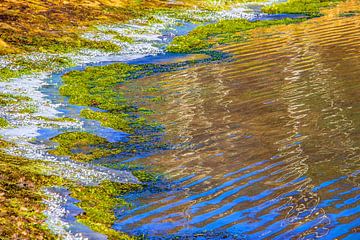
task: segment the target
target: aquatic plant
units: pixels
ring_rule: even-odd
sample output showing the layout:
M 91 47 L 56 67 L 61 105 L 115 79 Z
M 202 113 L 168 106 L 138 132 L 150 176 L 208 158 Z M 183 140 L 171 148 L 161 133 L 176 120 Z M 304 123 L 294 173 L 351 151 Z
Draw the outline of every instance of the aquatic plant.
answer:
M 121 84 L 133 73 L 137 71 L 141 71 L 144 67 L 137 66 L 120 63 L 97 67 L 89 67 L 82 71 L 72 71 L 63 76 L 64 85 L 60 89 L 61 94 L 69 97 L 69 103 L 91 107 L 97 107 L 99 111 L 88 108 L 81 111 L 80 116 L 85 118 L 99 121 L 104 126 L 130 133 L 132 133 L 137 129 L 157 127 L 157 123 L 148 123 L 145 119 L 136 115 L 144 114 L 145 115 L 151 113 L 143 108 L 139 108 L 129 105 L 123 95 Z
M 154 182 L 160 177 L 154 173 L 143 170 L 136 170 L 132 171 L 133 175 L 138 178 L 138 180 L 144 183 Z
M 99 158 L 104 157 L 111 155 L 120 153 L 122 150 L 120 146 L 114 146 L 105 139 L 101 137 L 91 134 L 83 132 L 66 132 L 55 137 L 50 140 L 59 144 L 54 150 L 48 152 L 55 155 L 64 156 L 68 156 L 72 159 L 77 161 L 86 162 Z
M 0 128 L 5 128 L 9 126 L 9 122 L 4 118 L 0 118 Z
M 18 95 L 8 94 L 4 93 L 0 93 L 0 106 L 7 106 L 19 103 L 20 102 L 26 101 L 30 101 L 31 99 L 29 97 Z
M 82 208 L 85 212 L 84 214 L 77 217 L 79 222 L 88 226 L 94 231 L 105 234 L 110 239 L 136 239 L 111 228 L 116 218 L 114 213 L 114 209 L 123 206 L 130 206 L 127 202 L 120 197 L 127 193 L 137 191 L 143 188 L 138 184 L 128 184 L 116 183 L 108 181 L 104 181 L 98 186 L 80 186 L 71 188 L 72 196 L 80 201 L 77 205 Z
M 331 6 L 332 6 L 342 0 L 290 0 L 288 1 L 274 4 L 263 8 L 262 11 L 273 14 L 283 13 L 292 14 L 302 14 L 306 15 L 310 17 L 317 17 L 322 15 L 320 11 L 322 7 L 323 8 Z
M 70 58 L 61 56 L 53 56 L 49 55 L 49 56 L 42 58 L 29 58 L 22 56 L 15 56 L 8 59 L 12 62 L 7 66 L 0 69 L 0 81 L 6 81 L 10 79 L 19 77 L 23 75 L 28 74 L 39 72 L 48 71 L 55 71 L 64 68 L 68 67 L 73 66 L 73 62 Z
M 222 44 L 230 42 L 241 41 L 245 40 L 247 36 L 246 31 L 257 28 L 264 27 L 268 27 L 276 25 L 288 24 L 297 23 L 305 20 L 301 18 L 295 19 L 290 19 L 286 19 L 278 20 L 256 21 L 253 22 L 243 19 L 223 20 L 217 23 L 198 27 L 186 35 L 184 36 L 179 36 L 175 37 L 171 43 L 167 48 L 167 51 L 171 52 L 180 53 L 185 53 L 198 52 L 202 50 L 205 50 L 217 44 Z
M 90 109 L 85 109 L 81 111 L 80 116 L 85 118 L 99 121 L 103 127 L 104 126 L 109 127 L 114 129 L 119 130 L 126 132 L 133 132 L 133 130 L 130 125 L 131 125 L 130 118 L 129 120 L 129 115 L 124 113 L 104 112 L 100 112 L 94 111 Z
M 0 236 L 4 236 L 14 239 L 59 239 L 45 225 L 45 216 L 42 214 L 46 207 L 42 201 L 46 197 L 41 190 L 43 187 L 58 186 L 64 186 L 70 190 L 72 196 L 81 201 L 78 205 L 86 212 L 78 217 L 79 222 L 87 225 L 95 231 L 105 234 L 111 239 L 135 239 L 123 233 L 112 229 L 112 225 L 115 221 L 114 208 L 129 205 L 120 197 L 127 193 L 140 190 L 143 188 L 141 184 L 132 184 L 114 183 L 106 180 L 97 186 L 82 186 L 77 183 L 69 181 L 60 177 L 44 174 L 48 167 L 45 162 L 39 161 L 29 160 L 25 158 L 11 156 L 0 150 L 0 200 L 2 204 L 0 210 L 1 217 L 0 220 Z M 97 143 L 105 141 L 98 137 L 93 137 L 85 139 L 80 137 L 83 133 L 73 133 L 72 137 L 68 134 L 67 142 L 70 138 L 79 141 Z M 0 148 L 7 148 L 13 145 L 0 139 Z M 142 173 L 143 179 L 149 179 L 146 174 Z
M 67 181 L 58 177 L 52 176 L 45 176 L 41 171 L 46 167 L 42 162 L 29 160 L 24 158 L 11 156 L 0 150 L 0 200 L 1 204 L 0 213 L 1 216 L 0 221 L 0 236 L 15 239 L 57 239 L 49 230 L 44 223 L 45 217 L 42 212 L 45 208 L 43 201 L 45 196 L 41 193 L 40 189 L 45 186 L 49 186 L 68 183 Z M 0 148 L 7 148 L 13 144 L 0 140 Z

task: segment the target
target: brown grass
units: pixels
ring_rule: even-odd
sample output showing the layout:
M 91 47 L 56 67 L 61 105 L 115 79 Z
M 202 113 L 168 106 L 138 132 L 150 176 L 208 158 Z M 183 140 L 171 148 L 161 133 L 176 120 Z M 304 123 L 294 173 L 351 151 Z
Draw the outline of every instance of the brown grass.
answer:
M 109 23 L 122 22 L 132 18 L 141 16 L 150 10 L 165 8 L 184 7 L 189 6 L 190 2 L 198 2 L 187 0 L 183 1 L 178 5 L 170 4 L 163 0 L 69 0 L 65 1 L 61 0 L 4 0 L 0 2 L 0 54 L 5 54 L 22 52 L 27 51 L 41 51 L 41 45 L 44 45 L 44 39 L 54 42 L 59 39 L 61 43 L 72 43 L 72 40 L 78 41 L 78 33 L 90 26 L 97 23 Z

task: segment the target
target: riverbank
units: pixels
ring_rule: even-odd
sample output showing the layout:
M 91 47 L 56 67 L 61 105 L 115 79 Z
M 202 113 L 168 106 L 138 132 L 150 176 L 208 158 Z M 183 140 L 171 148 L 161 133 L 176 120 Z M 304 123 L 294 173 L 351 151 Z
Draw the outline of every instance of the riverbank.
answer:
M 14 201 L 27 194 L 34 200 L 28 203 L 8 203 L 6 213 L 9 217 L 4 221 L 10 221 L 18 216 L 28 216 L 29 212 L 35 213 L 33 220 L 20 217 L 19 222 L 31 223 L 23 225 L 21 233 L 15 231 L 15 226 L 5 222 L 8 226 L 4 236 L 30 238 L 37 235 L 56 237 L 44 227 L 41 212 L 45 209 L 41 202 L 44 196 L 37 190 L 43 187 L 59 186 L 68 188 L 74 198 L 80 201 L 78 205 L 87 213 L 78 216 L 79 220 L 94 231 L 107 235 L 110 239 L 126 238 L 124 234 L 111 230 L 114 219 L 113 208 L 128 204 L 114 197 L 142 188 L 140 181 L 155 180 L 143 171 L 130 171 L 136 178 L 128 177 L 133 183 L 124 183 L 125 179 L 115 181 L 108 173 L 108 169 L 96 169 L 94 174 L 81 175 L 78 169 L 69 175 L 64 173 L 74 166 L 91 169 L 91 162 L 99 158 L 132 156 L 133 153 L 166 148 L 161 142 L 156 144 L 161 131 L 158 123 L 146 123 L 146 116 L 152 113 L 149 109 L 128 105 L 122 95 L 123 88 L 122 83 L 136 70 L 140 72 L 139 76 L 156 74 L 158 67 L 154 67 L 147 73 L 131 65 L 124 64 L 110 65 L 106 66 L 71 68 L 64 74 L 46 75 L 38 78 L 39 84 L 29 88 L 29 84 L 35 84 L 33 75 L 20 81 L 14 80 L 0 85 L 6 94 L 1 96 L 2 106 L 4 110 L 1 134 L 21 147 L 4 144 L 4 159 L 10 158 L 16 162 L 3 174 L 8 177 L 2 183 L 5 198 Z M 114 58 L 113 54 L 93 53 L 81 55 L 69 54 L 68 58 L 55 54 L 35 55 L 41 58 L 17 56 L 8 56 L 17 61 L 2 61 L 7 68 L 3 68 L 3 81 L 20 75 L 46 71 L 58 71 L 78 64 L 95 62 L 107 58 L 114 62 L 121 60 L 121 49 L 120 54 Z M 136 31 L 132 28 L 132 37 L 126 38 L 120 34 L 125 29 L 118 26 L 99 27 L 104 35 L 93 33 L 85 35 L 89 38 L 104 39 L 108 36 L 121 42 L 117 47 L 130 52 L 134 50 L 131 46 L 143 36 L 148 42 L 159 37 L 169 37 L 165 30 L 169 25 L 163 23 L 169 18 L 155 20 L 151 19 L 145 24 L 139 24 L 135 26 L 147 26 Z M 8 154 L 31 157 L 33 159 L 62 159 L 61 163 L 40 165 L 36 162 L 20 157 L 13 157 Z M 4 187 L 10 181 L 12 186 L 19 185 L 23 187 L 25 192 L 17 191 L 15 195 L 9 195 L 9 188 Z M 139 56 L 157 53 L 157 48 L 147 48 L 137 52 Z M 13 210 L 24 204 L 30 207 L 20 212 Z M 61 173 L 53 181 L 49 173 L 55 174 L 56 170 Z M 30 165 L 19 172 L 16 166 L 27 164 Z M 88 176 L 98 178 L 95 182 L 85 180 Z M 65 166 L 62 158 L 66 158 L 67 170 L 58 171 Z M 153 96 L 151 102 L 162 101 L 158 96 Z M 157 89 L 144 89 L 145 93 L 157 92 Z M 162 29 L 158 35 L 148 35 L 152 31 L 158 31 Z M 293 22 L 289 20 L 279 20 L 280 24 Z M 160 26 L 152 27 L 156 21 L 161 21 Z M 95 195 L 104 197 L 93 202 Z M 60 92 L 63 96 L 53 93 L 58 90 L 61 84 Z M 185 26 L 185 33 L 194 27 Z M 121 140 L 113 138 L 114 135 L 121 135 Z M 168 38 L 163 45 L 165 46 L 172 40 Z M 95 60 L 85 59 L 90 55 Z M 10 235 L 13 231 L 21 235 Z M 55 64 L 49 68 L 47 63 Z M 61 179 L 63 173 L 67 180 Z M 58 233 L 66 235 L 61 229 Z M 35 127 L 29 132 L 29 126 Z M 137 131 L 139 135 L 130 135 Z M 105 49 L 111 52 L 114 48 Z M 201 40 L 207 42 L 208 37 Z M 22 132 L 25 128 L 29 133 Z M 14 131 L 21 134 L 13 135 Z M 201 50 L 207 50 L 208 45 Z M 19 176 L 25 175 L 25 180 Z M 139 42 L 138 46 L 146 42 Z M 62 77 L 62 81 L 55 81 Z M 95 129 L 102 130 L 95 133 Z M 191 61 L 182 66 L 189 65 Z M 176 21 L 171 23 L 176 26 Z M 22 95 L 18 95 L 19 89 Z M 83 133 L 84 130 L 91 133 Z M 239 20 L 229 20 L 235 22 Z M 162 68 L 167 69 L 166 65 Z

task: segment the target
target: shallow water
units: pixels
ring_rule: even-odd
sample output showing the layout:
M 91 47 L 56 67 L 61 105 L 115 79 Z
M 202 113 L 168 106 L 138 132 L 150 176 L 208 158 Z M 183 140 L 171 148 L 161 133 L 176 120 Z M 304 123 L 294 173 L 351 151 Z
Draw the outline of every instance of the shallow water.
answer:
M 297 25 L 273 28 L 265 31 L 254 31 L 251 41 L 222 47 L 220 50 L 233 55 L 233 61 L 222 63 L 203 64 L 183 70 L 132 81 L 127 84 L 128 94 L 135 104 L 144 105 L 157 111 L 154 118 L 166 126 L 165 141 L 171 143 L 174 149 L 134 159 L 135 163 L 153 166 L 157 170 L 166 174 L 174 186 L 170 191 L 145 192 L 139 196 L 128 196 L 135 203 L 132 209 L 119 211 L 115 229 L 135 234 L 147 234 L 152 239 L 164 239 L 179 235 L 183 239 L 284 239 L 359 239 L 360 216 L 359 197 L 360 119 L 360 16 L 340 18 L 338 9 L 357 8 L 357 2 L 349 2 L 330 12 L 328 16 Z M 158 92 L 145 94 L 139 88 L 159 88 Z M 164 97 L 162 101 L 152 102 L 147 99 L 160 95 Z

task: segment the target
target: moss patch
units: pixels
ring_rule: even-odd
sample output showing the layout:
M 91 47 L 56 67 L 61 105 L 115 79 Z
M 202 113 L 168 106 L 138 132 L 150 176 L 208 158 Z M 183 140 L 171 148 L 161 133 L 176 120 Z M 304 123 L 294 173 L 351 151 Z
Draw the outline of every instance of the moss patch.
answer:
M 0 150 L 0 200 L 1 204 L 0 213 L 0 235 L 6 239 L 57 239 L 59 238 L 51 233 L 44 223 L 45 219 L 43 212 L 46 206 L 43 204 L 43 200 L 46 196 L 41 192 L 41 187 L 62 186 L 69 188 L 74 198 L 81 200 L 78 204 L 86 213 L 78 217 L 80 223 L 87 225 L 95 231 L 105 234 L 111 239 L 135 239 L 123 233 L 113 230 L 112 226 L 115 220 L 115 216 L 113 211 L 116 207 L 128 205 L 124 200 L 118 197 L 130 192 L 141 190 L 143 186 L 135 184 L 122 184 L 105 181 L 98 186 L 81 186 L 58 177 L 44 175 L 43 171 L 48 167 L 44 162 L 29 160 L 24 158 L 11 156 Z M 0 148 L 11 147 L 10 143 L 0 140 Z M 93 138 L 90 142 L 94 143 L 105 142 L 98 138 Z
M 342 0 L 289 0 L 289 1 L 281 3 L 277 3 L 270 6 L 267 6 L 262 9 L 264 12 L 274 14 L 282 13 L 291 14 L 302 14 L 306 15 L 310 17 L 316 17 L 321 16 L 320 10 L 323 8 L 332 6 L 337 3 L 341 1 Z
M 128 205 L 123 199 L 119 197 L 127 193 L 143 189 L 141 185 L 133 184 L 122 184 L 105 181 L 98 186 L 94 187 L 76 187 L 71 189 L 71 196 L 81 201 L 77 205 L 84 210 L 85 214 L 78 216 L 78 221 L 88 226 L 95 231 L 107 235 L 109 239 L 136 239 L 123 233 L 113 230 L 112 226 L 116 218 L 114 214 L 114 209 L 121 206 L 126 206 Z
M 64 85 L 60 88 L 60 92 L 62 95 L 70 97 L 70 103 L 79 105 L 97 107 L 102 109 L 111 111 L 122 110 L 128 106 L 123 106 L 126 101 L 122 95 L 115 91 L 115 87 L 120 83 L 124 82 L 125 78 L 129 76 L 131 71 L 138 69 L 137 67 L 119 63 L 120 64 L 113 64 L 101 67 L 89 67 L 82 71 L 73 71 L 63 76 L 63 81 Z
M 167 51 L 171 52 L 180 53 L 187 53 L 198 52 L 202 50 L 208 49 L 216 44 L 222 44 L 230 42 L 242 41 L 246 39 L 247 36 L 246 31 L 257 28 L 264 27 L 269 27 L 275 25 L 289 24 L 296 23 L 300 22 L 305 20 L 300 18 L 301 19 L 285 19 L 279 20 L 257 21 L 252 22 L 244 19 L 224 20 L 217 23 L 198 27 L 185 36 L 179 36 L 174 38 L 171 44 L 167 47 Z
M 6 81 L 10 79 L 19 77 L 23 75 L 39 72 L 46 71 L 52 71 L 68 67 L 73 66 L 73 62 L 67 57 L 51 56 L 41 59 L 29 59 L 21 56 L 10 59 L 12 63 L 10 65 L 0 69 L 0 81 Z
M 143 170 L 135 170 L 131 172 L 133 173 L 133 175 L 138 178 L 138 180 L 142 182 L 143 183 L 156 182 L 154 181 L 158 180 L 158 176 L 156 174 Z
M 60 178 L 52 176 L 45 176 L 40 172 L 46 167 L 43 163 L 22 158 L 8 155 L 0 150 L 0 200 L 1 204 L 0 213 L 0 236 L 11 239 L 57 239 L 46 227 L 44 224 L 45 217 L 42 213 L 45 207 L 42 201 L 45 196 L 39 191 L 43 186 L 59 185 L 65 185 L 67 182 Z M 0 140 L 0 147 L 3 148 L 12 145 L 4 141 Z
M 137 116 L 144 113 L 143 109 L 138 109 L 137 107 L 129 105 L 123 94 L 122 83 L 135 72 L 140 71 L 143 67 L 119 63 L 98 67 L 89 67 L 82 71 L 73 71 L 63 76 L 64 85 L 60 89 L 60 93 L 65 96 L 68 96 L 70 103 L 85 106 L 98 108 L 100 111 L 96 111 L 89 109 L 85 109 L 81 111 L 81 116 L 85 118 L 99 121 L 104 126 L 130 133 L 132 133 L 136 130 L 150 127 L 155 127 L 158 125 L 151 123 L 147 123 L 144 118 Z
M 5 128 L 9 126 L 9 122 L 5 119 L 4 118 L 0 118 L 0 128 Z
M 119 146 L 115 146 L 110 143 L 105 139 L 101 137 L 92 134 L 81 132 L 69 132 L 58 135 L 50 140 L 57 143 L 60 145 L 55 149 L 48 152 L 55 155 L 64 156 L 68 156 L 72 159 L 77 161 L 86 162 L 91 161 L 95 159 L 104 157 L 115 154 L 119 154 L 122 150 Z

